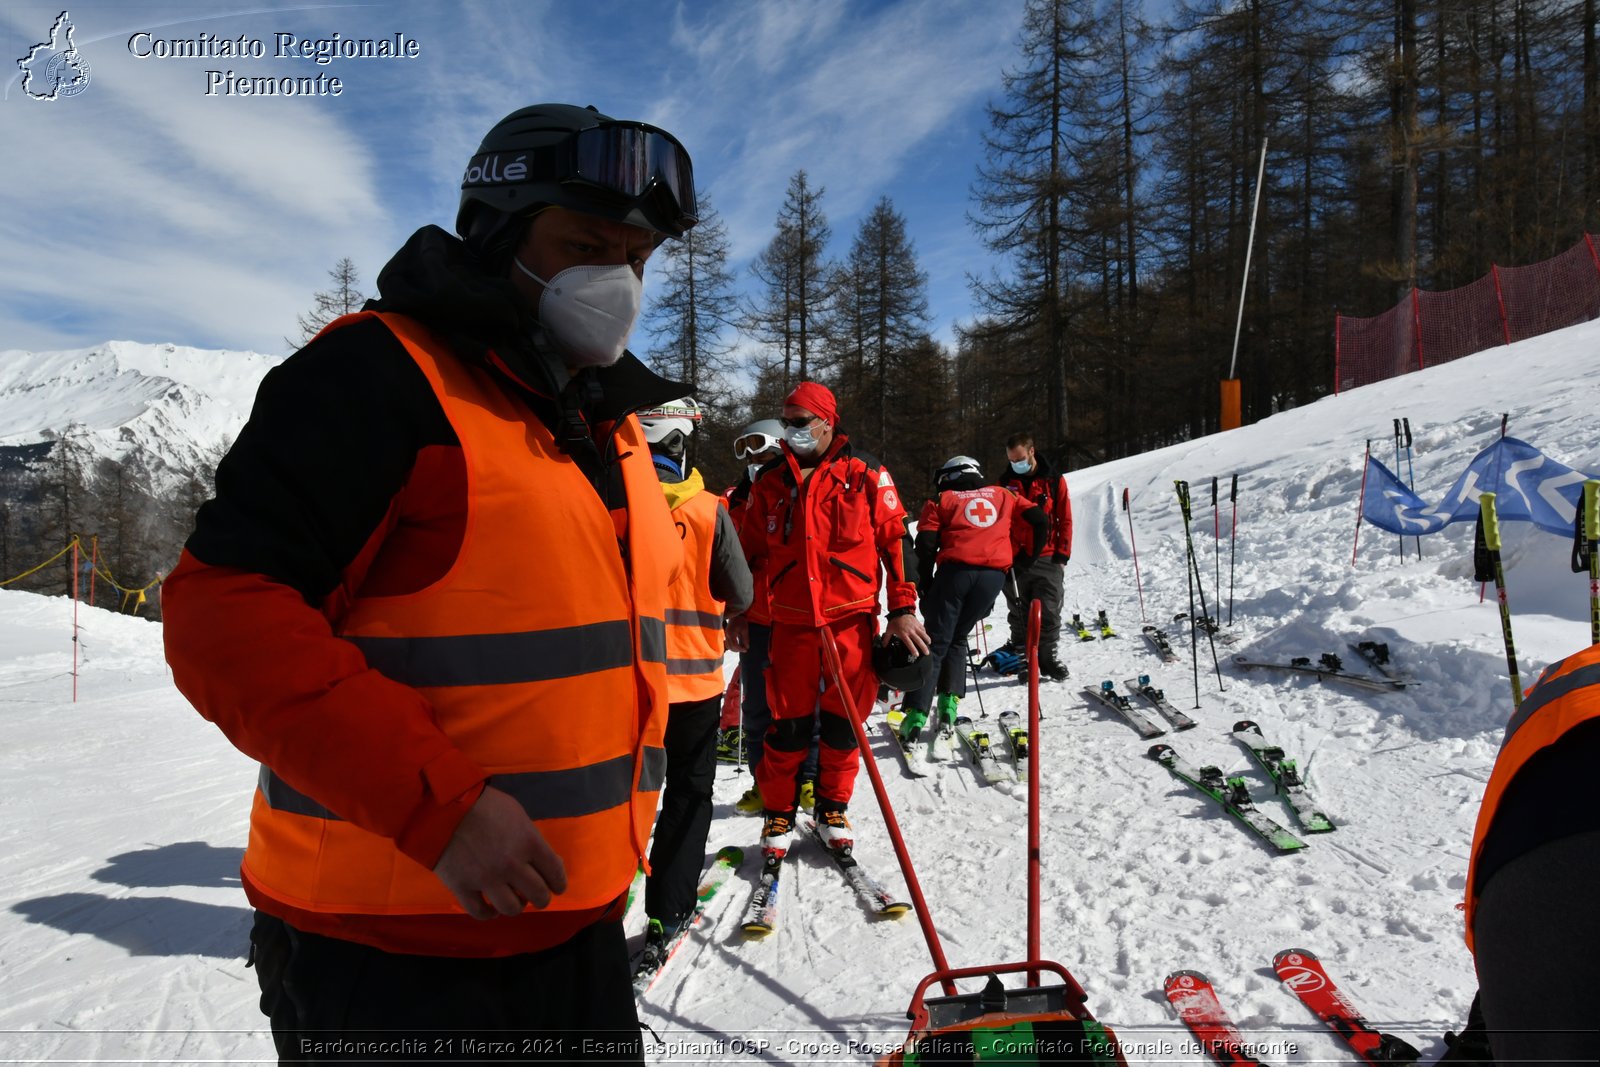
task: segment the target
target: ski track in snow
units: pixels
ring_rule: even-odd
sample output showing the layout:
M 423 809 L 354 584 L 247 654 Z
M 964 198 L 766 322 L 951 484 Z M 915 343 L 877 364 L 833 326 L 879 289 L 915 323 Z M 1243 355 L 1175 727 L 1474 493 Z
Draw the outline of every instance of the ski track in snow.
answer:
M 1363 526 L 1358 564 L 1350 565 L 1364 439 L 1392 467 L 1391 417 L 1411 417 L 1419 494 L 1435 501 L 1513 411 L 1510 432 L 1579 469 L 1600 470 L 1590 366 L 1600 324 L 1591 324 L 1309 405 L 1251 426 L 1070 474 L 1077 530 L 1063 614 L 1107 612 L 1121 637 L 1080 643 L 1069 630 L 1059 648 L 1072 678 L 1043 685 L 1043 717 L 1031 761 L 1041 778 L 1043 953 L 1075 973 L 1094 1012 L 1130 1042 L 1171 1041 L 1178 1055 L 1132 1054 L 1131 1063 L 1203 1062 L 1160 991 L 1166 973 L 1187 967 L 1207 972 L 1247 1040 L 1281 1045 L 1262 1054 L 1280 1065 L 1355 1060 L 1275 979 L 1270 960 L 1283 947 L 1311 949 L 1370 1020 L 1437 1057 L 1443 1030 L 1460 1027 L 1476 985 L 1455 905 L 1461 897 L 1473 821 L 1511 702 L 1495 598 L 1478 603 L 1466 523 L 1414 544 Z M 83 608 L 79 700 L 71 701 L 71 606 L 66 600 L 0 590 L 0 839 L 7 859 L 0 924 L 0 1061 L 273 1062 L 275 1055 L 244 959 L 250 915 L 237 878 L 256 769 L 175 692 L 161 657 L 159 625 Z M 759 820 L 732 810 L 751 778 L 722 767 L 708 855 L 726 843 L 743 846 L 747 858 L 641 1005 L 655 1063 L 865 1061 L 861 1046 L 897 1043 L 913 986 L 933 968 L 915 916 L 873 918 L 813 839 L 798 834 L 784 874 L 779 929 L 764 941 L 746 941 L 737 922 L 758 870 Z M 1026 955 L 1026 786 L 982 784 L 964 754 L 924 779 L 910 779 L 888 739 L 868 733 L 951 966 L 1020 962 Z M 1309 842 L 1301 853 L 1280 856 L 1145 755 L 1149 743 L 1080 688 L 1147 673 L 1199 726 L 1162 737 L 1193 763 L 1243 775 L 1261 811 Z M 1522 680 L 1586 643 L 1586 585 L 1568 572 L 1564 539 L 1513 525 L 1504 550 Z M 1353 670 L 1371 672 L 1347 643 L 1383 640 L 1417 687 L 1381 694 L 1285 672 L 1237 672 L 1228 661 L 1237 652 L 1269 660 L 1334 651 Z M 1252 718 L 1299 763 L 1310 791 L 1338 829 L 1308 836 L 1230 731 L 1238 719 Z M 1197 703 L 1188 628 L 1170 619 L 1190 606 L 1176 477 L 1191 481 L 1193 540 L 1211 613 L 1233 621 L 1234 645 L 1217 644 L 1222 686 L 1201 638 Z M 905 885 L 864 773 L 851 809 L 861 862 L 896 895 Z M 1026 708 L 1024 684 L 985 673 L 961 707 L 975 719 Z M 1147 618 L 1166 627 L 1183 661 L 1163 665 L 1143 641 L 1131 551 L 1136 542 Z M 1229 474 L 1240 472 L 1237 541 L 1230 546 Z M 1002 602 L 981 641 L 993 648 L 1007 637 Z M 641 898 L 627 920 L 636 940 L 644 922 Z M 1120 501 L 1130 488 L 1134 539 Z M 1218 510 L 1210 506 L 1211 475 L 1220 476 Z

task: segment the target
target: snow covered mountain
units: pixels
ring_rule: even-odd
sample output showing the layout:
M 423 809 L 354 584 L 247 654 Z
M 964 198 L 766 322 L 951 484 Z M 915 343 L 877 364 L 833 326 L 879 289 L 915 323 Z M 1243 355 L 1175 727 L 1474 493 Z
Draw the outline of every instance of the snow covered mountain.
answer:
M 1444 1030 L 1461 1027 L 1476 984 L 1456 905 L 1461 898 L 1474 816 L 1512 702 L 1497 607 L 1472 580 L 1469 523 L 1413 544 L 1364 526 L 1352 564 L 1365 439 L 1389 465 L 1391 418 L 1411 419 L 1418 494 L 1435 501 L 1510 417 L 1510 432 L 1572 468 L 1600 471 L 1600 392 L 1593 382 L 1600 323 L 1590 323 L 1321 401 L 1244 428 L 1070 474 L 1077 534 L 1067 577 L 1067 615 L 1106 609 L 1121 637 L 1061 644 L 1072 679 L 1046 686 L 1035 752 L 1043 802 L 1043 955 L 1067 966 L 1087 989 L 1090 1007 L 1129 1043 L 1131 1064 L 1205 1064 L 1160 993 L 1165 975 L 1182 967 L 1206 971 L 1265 1061 L 1280 1064 L 1357 1062 L 1279 983 L 1270 965 L 1289 946 L 1315 951 L 1371 1021 L 1437 1059 Z M 0 590 L 0 897 L 0 1060 L 272 1061 L 274 1053 L 244 956 L 250 915 L 236 875 L 257 771 L 172 689 L 157 624 L 80 607 L 82 668 L 74 703 L 72 606 L 68 600 Z M 742 938 L 737 919 L 756 866 L 750 858 L 640 1005 L 652 1063 L 859 1063 L 903 1038 L 910 991 L 933 966 L 915 921 L 869 918 L 832 865 L 808 842 L 797 842 L 787 870 L 779 929 L 760 943 Z M 985 784 L 963 763 L 912 780 L 875 729 L 873 746 L 948 961 L 955 967 L 1018 961 L 1026 954 L 1026 791 Z M 1242 775 L 1261 810 L 1291 829 L 1295 818 L 1230 734 L 1236 719 L 1255 719 L 1297 759 L 1311 791 L 1338 828 L 1280 856 L 1146 757 L 1147 742 L 1080 690 L 1147 672 L 1200 725 L 1165 737 L 1191 761 Z M 1521 525 L 1507 527 L 1507 578 L 1522 678 L 1588 644 L 1587 583 L 1567 569 L 1568 541 Z M 1337 653 L 1355 639 L 1383 640 L 1419 686 L 1382 694 L 1287 673 L 1235 671 L 1231 652 L 1271 659 Z M 1181 477 L 1193 486 L 1193 536 L 1210 605 L 1232 623 L 1233 645 L 1198 650 L 1198 699 L 1186 630 L 1169 620 L 1189 607 L 1184 529 L 1172 486 Z M 861 862 L 897 892 L 904 884 L 864 774 L 851 809 Z M 732 808 L 750 776 L 721 767 L 708 853 L 732 843 L 754 853 L 759 823 Z M 1025 706 L 1023 685 L 985 673 L 961 708 L 979 720 Z M 1164 665 L 1136 638 L 1143 617 L 1168 624 L 1183 662 Z M 102 404 L 108 429 L 161 405 L 156 394 L 140 404 Z M 146 361 L 125 371 L 217 391 Z M 1237 541 L 1226 486 L 1238 472 Z M 41 421 L 0 432 L 8 441 L 36 431 Z M 1133 536 L 1119 502 L 1126 487 L 1132 500 Z M 1003 609 L 984 640 L 1005 639 Z M 637 938 L 645 921 L 637 903 L 628 927 Z M 250 391 L 241 381 L 232 401 L 241 414 Z M 1219 507 L 1210 506 L 1211 477 L 1222 478 Z M 92 356 L 59 353 L 64 368 Z
M 91 348 L 44 352 L 0 350 L 0 449 L 25 450 L 68 432 L 79 434 L 95 454 L 120 459 L 137 448 L 150 468 L 157 487 L 217 458 L 242 428 L 261 378 L 284 357 L 248 352 L 199 349 L 175 345 L 112 341 Z

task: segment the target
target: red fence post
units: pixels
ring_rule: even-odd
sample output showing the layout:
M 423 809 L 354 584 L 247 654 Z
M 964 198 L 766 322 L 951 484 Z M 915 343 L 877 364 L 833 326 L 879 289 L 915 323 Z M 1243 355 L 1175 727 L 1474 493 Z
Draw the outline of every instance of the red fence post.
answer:
M 1336 311 L 1335 320 L 1335 374 L 1333 386 L 1334 396 L 1339 394 L 1341 345 L 1341 316 Z
M 1501 321 L 1506 345 L 1513 343 L 1497 264 L 1491 264 L 1491 275 L 1493 279 L 1499 314 Z
M 1416 352 L 1419 370 L 1425 366 L 1425 360 L 1423 348 L 1420 309 L 1419 289 L 1414 286 L 1411 297 L 1413 310 L 1413 321 Z

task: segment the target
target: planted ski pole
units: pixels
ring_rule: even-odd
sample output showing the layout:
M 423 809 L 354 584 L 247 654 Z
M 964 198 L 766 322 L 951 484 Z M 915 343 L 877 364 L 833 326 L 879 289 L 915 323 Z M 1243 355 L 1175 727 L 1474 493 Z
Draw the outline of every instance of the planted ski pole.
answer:
M 1393 431 L 1395 455 L 1395 472 L 1399 472 L 1401 461 L 1401 422 L 1400 418 L 1393 418 Z M 1398 550 L 1401 563 L 1405 558 L 1404 539 L 1403 534 L 1398 536 Z
M 1218 491 L 1218 476 L 1213 476 L 1211 480 L 1211 505 L 1213 510 L 1214 526 L 1214 597 L 1218 602 L 1220 615 L 1220 515 Z
M 1368 470 L 1370 463 L 1371 439 L 1366 440 L 1366 449 L 1363 464 L 1363 472 L 1360 492 L 1358 498 L 1358 517 L 1352 555 L 1352 566 L 1355 566 L 1359 548 L 1359 534 L 1364 515 L 1364 496 Z
M 1590 479 L 1583 486 L 1580 509 L 1575 531 L 1572 567 L 1575 573 L 1587 570 L 1589 579 L 1589 596 L 1591 643 L 1600 643 L 1600 480 Z
M 936 969 L 942 973 L 950 969 L 906 845 L 864 727 L 864 716 L 858 714 L 853 694 L 843 683 L 842 663 L 831 629 L 822 627 L 824 657 L 833 682 L 841 698 L 883 817 L 924 936 Z M 946 995 L 955 995 L 958 991 L 952 979 L 946 977 L 941 984 Z
M 1402 418 L 1407 469 L 1408 488 L 1414 493 L 1414 471 L 1412 463 L 1412 454 L 1413 440 L 1408 418 Z M 1422 558 L 1420 535 L 1415 538 L 1419 562 Z
M 1231 521 L 1230 534 L 1230 587 L 1228 607 L 1228 624 L 1232 626 L 1236 551 L 1238 475 L 1236 471 L 1232 476 L 1230 488 Z
M 1186 576 L 1188 588 L 1188 618 L 1191 626 L 1190 643 L 1195 700 L 1194 709 L 1200 708 L 1198 677 L 1198 636 L 1196 630 L 1198 623 L 1197 614 L 1195 610 L 1194 583 L 1194 570 L 1192 559 L 1186 560 Z M 1175 484 L 1180 502 L 1180 506 L 1185 518 L 1185 527 L 1187 532 L 1188 498 L 1188 483 L 1179 479 Z
M 1148 623 L 1142 592 L 1142 580 L 1140 576 L 1133 522 L 1131 514 L 1130 493 L 1129 489 L 1125 486 L 1122 496 L 1122 508 L 1127 515 L 1136 581 L 1141 611 L 1142 622 Z
M 1226 692 L 1220 669 L 1220 662 L 1216 652 L 1214 635 L 1215 623 L 1210 614 L 1204 593 L 1202 577 L 1193 545 L 1191 527 L 1191 506 L 1188 482 L 1179 481 L 1179 495 L 1184 525 L 1187 552 L 1191 569 L 1193 573 L 1195 588 L 1199 595 L 1202 618 L 1200 626 L 1206 633 L 1213 657 L 1214 666 L 1219 684 L 1219 692 Z
M 1479 497 L 1480 513 L 1475 550 L 1475 577 L 1482 582 L 1492 579 L 1496 587 L 1514 706 L 1520 707 L 1522 694 L 1513 638 L 1511 619 L 1501 557 L 1501 540 L 1496 507 L 1496 494 L 1486 491 Z
M 987 713 L 984 707 L 981 694 L 981 687 L 978 676 L 977 668 L 972 659 L 971 652 L 971 636 L 969 634 L 967 664 L 972 677 L 973 692 L 980 708 L 980 718 L 987 719 Z M 975 627 L 975 633 L 981 634 L 984 624 L 981 620 Z

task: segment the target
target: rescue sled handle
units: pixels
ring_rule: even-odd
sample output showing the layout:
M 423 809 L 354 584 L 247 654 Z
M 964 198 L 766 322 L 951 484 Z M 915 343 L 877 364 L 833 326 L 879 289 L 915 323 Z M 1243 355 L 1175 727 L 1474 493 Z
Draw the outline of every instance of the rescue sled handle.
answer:
M 947 992 L 954 989 L 953 982 L 958 979 L 992 976 L 1027 972 L 1033 980 L 1027 989 L 1038 988 L 1037 978 L 1039 970 L 1048 970 L 1063 981 L 1063 986 L 1059 989 L 1065 1000 L 1064 1007 L 1072 1012 L 1075 1018 L 1092 1020 L 1095 1016 L 1086 1008 L 1087 994 L 1064 965 L 1051 961 L 1034 958 L 1026 961 L 1007 964 L 977 966 L 935 971 L 922 979 L 915 990 L 906 1014 L 912 1021 L 911 1031 L 914 1035 L 930 1029 L 930 1014 L 924 998 L 929 986 L 936 981 L 944 983 Z M 994 1010 L 1005 1010 L 1001 1004 Z M 1025 990 L 1013 990 L 1018 994 Z M 972 994 L 976 998 L 981 994 Z
M 1027 952 L 1029 961 L 1040 961 L 1042 954 L 1041 920 L 1042 908 L 1041 879 L 1041 834 L 1039 812 L 1040 767 L 1039 750 L 1041 709 L 1039 696 L 1040 674 L 1038 658 L 1038 646 L 1042 622 L 1042 604 L 1036 597 L 1030 604 L 1027 631 L 1029 761 L 1032 767 L 1028 776 L 1028 887 Z M 1034 988 L 1039 985 L 1039 971 L 1036 967 L 1028 972 L 1027 985 Z M 1074 989 L 1078 984 L 1067 974 L 1067 980 Z
M 870 780 L 907 886 L 918 921 L 938 973 L 949 970 L 949 965 L 930 915 L 906 845 L 865 731 L 864 717 L 858 713 L 851 690 L 843 684 L 842 663 L 831 630 L 825 626 L 821 628 L 823 650 L 832 679 L 843 701 L 866 770 Z M 953 996 L 958 993 L 953 981 L 944 978 L 944 993 Z

